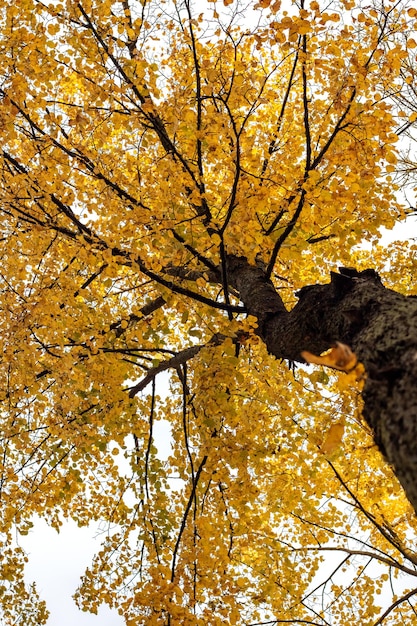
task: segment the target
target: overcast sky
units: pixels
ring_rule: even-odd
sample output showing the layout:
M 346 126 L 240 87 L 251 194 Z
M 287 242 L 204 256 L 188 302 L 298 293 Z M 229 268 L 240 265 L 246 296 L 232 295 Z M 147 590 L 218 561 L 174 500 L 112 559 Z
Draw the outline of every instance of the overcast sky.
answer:
M 117 613 L 103 606 L 98 615 L 94 615 L 79 611 L 71 597 L 80 583 L 80 578 L 86 567 L 91 563 L 94 553 L 100 548 L 100 537 L 96 538 L 97 530 L 97 523 L 88 528 L 80 528 L 73 522 L 68 522 L 64 524 L 59 534 L 48 526 L 44 521 L 37 520 L 30 534 L 20 539 L 19 543 L 28 552 L 29 562 L 26 568 L 26 579 L 28 583 L 35 581 L 40 595 L 46 602 L 50 615 L 47 626 L 123 626 L 125 622 Z

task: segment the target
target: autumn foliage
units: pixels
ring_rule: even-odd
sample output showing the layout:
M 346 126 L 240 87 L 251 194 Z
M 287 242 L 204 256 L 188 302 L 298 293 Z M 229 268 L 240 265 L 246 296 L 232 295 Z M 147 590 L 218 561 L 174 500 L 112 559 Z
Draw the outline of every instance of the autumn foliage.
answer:
M 259 319 L 248 313 L 226 270 L 229 257 L 241 257 L 263 269 L 290 310 L 300 287 L 325 280 L 337 266 L 376 267 L 390 286 L 411 295 L 414 246 L 398 243 L 387 249 L 378 245 L 382 229 L 405 217 L 413 162 L 407 151 L 417 113 L 413 92 L 416 78 L 417 11 L 412 2 L 303 2 L 258 1 L 92 0 L 2 0 L 0 11 L 0 168 L 1 256 L 0 269 L 1 529 L 0 598 L 3 624 L 45 624 L 48 613 L 35 588 L 23 585 L 24 554 L 18 542 L 39 515 L 57 529 L 69 517 L 84 526 L 95 520 L 109 525 L 102 547 L 83 577 L 75 598 L 81 609 L 95 613 L 102 602 L 118 610 L 129 626 L 308 624 L 323 626 L 417 624 L 417 520 L 411 507 L 362 418 L 360 394 L 365 374 L 349 351 L 349 367 L 300 366 L 272 357 L 257 332 Z M 339 346 L 313 362 L 331 366 Z

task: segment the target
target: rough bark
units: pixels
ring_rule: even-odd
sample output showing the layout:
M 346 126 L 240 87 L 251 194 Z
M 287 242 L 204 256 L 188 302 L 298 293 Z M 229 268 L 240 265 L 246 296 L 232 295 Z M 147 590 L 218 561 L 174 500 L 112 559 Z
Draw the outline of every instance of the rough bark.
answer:
M 366 369 L 366 380 L 363 392 L 364 418 L 374 433 L 375 442 L 393 468 L 410 502 L 417 512 L 417 298 L 404 296 L 385 287 L 374 269 L 360 272 L 350 269 L 341 269 L 339 274 L 331 273 L 331 283 L 304 287 L 298 294 L 298 303 L 291 311 L 287 311 L 273 285 L 261 268 L 250 266 L 245 259 L 230 256 L 228 270 L 229 280 L 236 288 L 249 313 L 257 317 L 259 325 L 258 331 L 270 353 L 279 358 L 302 361 L 300 354 L 303 349 L 318 355 L 338 341 L 350 346 Z

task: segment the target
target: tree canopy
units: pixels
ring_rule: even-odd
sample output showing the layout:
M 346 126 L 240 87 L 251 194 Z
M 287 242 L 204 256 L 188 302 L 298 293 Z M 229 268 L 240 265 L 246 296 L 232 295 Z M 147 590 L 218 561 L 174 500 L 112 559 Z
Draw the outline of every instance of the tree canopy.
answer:
M 108 0 L 3 0 L 0 10 L 0 166 L 1 260 L 0 264 L 1 352 L 1 528 L 0 599 L 3 624 L 46 624 L 48 610 L 33 585 L 24 585 L 25 554 L 18 543 L 39 515 L 57 529 L 70 517 L 82 526 L 98 520 L 109 525 L 103 545 L 83 577 L 75 598 L 81 609 L 95 613 L 102 602 L 117 609 L 129 626 L 297 624 L 383 626 L 417 623 L 416 475 L 417 469 L 417 390 L 417 309 L 414 242 L 380 243 L 382 226 L 389 229 L 413 211 L 413 128 L 417 119 L 417 9 L 407 0 L 274 1 Z

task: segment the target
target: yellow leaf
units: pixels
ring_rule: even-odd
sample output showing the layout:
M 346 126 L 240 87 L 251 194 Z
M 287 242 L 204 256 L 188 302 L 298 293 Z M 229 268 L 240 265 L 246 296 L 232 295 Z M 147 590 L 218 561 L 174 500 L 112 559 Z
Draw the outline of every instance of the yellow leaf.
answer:
M 221 241 L 221 237 L 216 233 L 215 233 L 211 235 L 211 239 L 214 244 L 216 245 L 220 245 Z
M 347 372 L 353 369 L 357 363 L 357 357 L 347 345 L 337 341 L 334 347 L 318 356 L 315 355 L 307 351 L 302 351 L 301 355 L 307 363 L 321 365 Z
M 392 151 L 388 151 L 386 155 L 386 159 L 388 163 L 392 164 L 396 164 L 397 162 L 397 156 Z
M 344 432 L 344 426 L 343 422 L 338 422 L 331 425 L 320 448 L 322 453 L 328 455 L 332 454 L 341 444 Z

